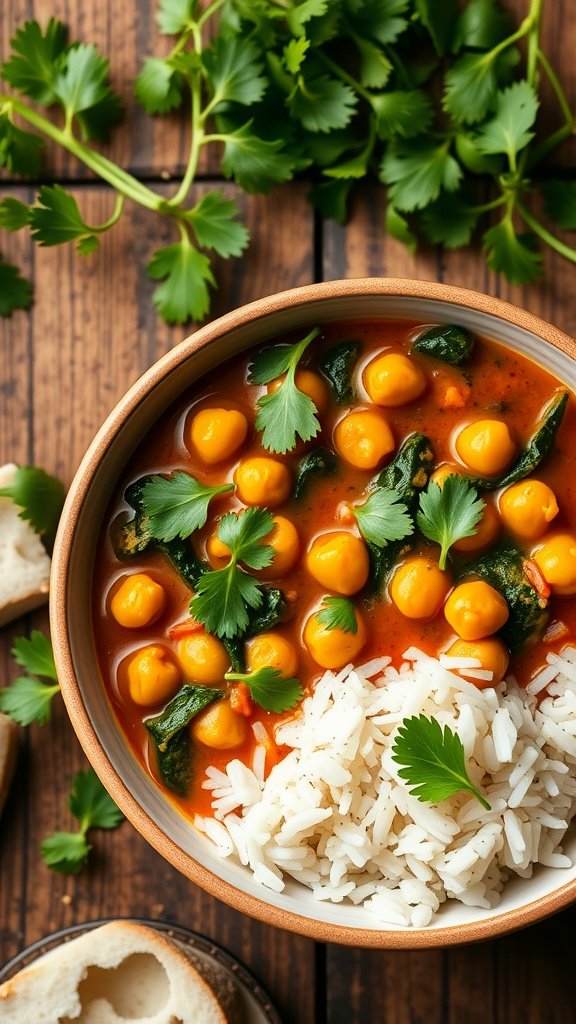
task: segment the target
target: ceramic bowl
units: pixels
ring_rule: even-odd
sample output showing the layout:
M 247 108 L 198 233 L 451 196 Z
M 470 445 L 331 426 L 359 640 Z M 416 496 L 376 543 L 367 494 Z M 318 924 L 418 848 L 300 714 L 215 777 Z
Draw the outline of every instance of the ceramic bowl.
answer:
M 139 764 L 122 735 L 105 693 L 90 631 L 92 566 L 101 523 L 120 475 L 142 437 L 177 397 L 208 371 L 226 359 L 288 331 L 306 330 L 318 322 L 376 318 L 410 319 L 425 322 L 456 322 L 531 357 L 576 391 L 576 344 L 566 335 L 532 314 L 499 300 L 470 291 L 434 283 L 389 279 L 363 279 L 312 285 L 267 297 L 234 311 L 204 327 L 162 358 L 132 387 L 106 420 L 82 461 L 67 498 L 54 553 L 51 592 L 51 624 L 57 666 L 63 694 L 74 728 L 87 756 L 109 792 L 133 824 L 161 855 L 198 885 L 235 908 L 270 923 L 324 941 L 385 948 L 437 947 L 492 937 L 533 922 L 576 899 L 576 866 L 570 869 L 539 868 L 530 880 L 514 879 L 506 887 L 499 907 L 487 911 L 448 901 L 430 927 L 421 930 L 383 929 L 369 912 L 352 905 L 317 902 L 306 888 L 294 881 L 279 895 L 255 883 L 249 870 L 217 856 L 213 848 L 174 807 Z M 576 862 L 576 833 L 565 848 Z

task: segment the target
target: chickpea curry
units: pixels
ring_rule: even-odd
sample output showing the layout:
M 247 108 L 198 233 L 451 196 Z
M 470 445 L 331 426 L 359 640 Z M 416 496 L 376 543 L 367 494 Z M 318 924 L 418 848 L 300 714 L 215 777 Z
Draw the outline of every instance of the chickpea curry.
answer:
M 292 715 L 321 673 L 386 654 L 398 665 L 408 646 L 453 659 L 461 675 L 479 687 L 497 685 L 509 671 L 525 685 L 547 657 L 576 637 L 576 448 L 569 442 L 576 426 L 576 401 L 563 385 L 531 360 L 457 326 L 373 321 L 328 326 L 277 341 L 217 368 L 170 410 L 134 455 L 105 523 L 95 568 L 94 625 L 103 678 L 121 727 L 143 765 L 188 815 L 211 813 L 208 794 L 202 789 L 205 768 L 238 758 L 250 765 L 257 743 L 266 748 L 266 773 L 284 754 L 274 741 L 274 725 Z

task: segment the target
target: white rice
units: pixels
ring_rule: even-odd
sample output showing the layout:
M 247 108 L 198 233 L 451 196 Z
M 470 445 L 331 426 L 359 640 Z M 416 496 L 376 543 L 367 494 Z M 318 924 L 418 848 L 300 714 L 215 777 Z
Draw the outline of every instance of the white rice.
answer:
M 363 666 L 325 674 L 302 704 L 298 717 L 276 729 L 275 741 L 292 749 L 264 781 L 265 728 L 255 727 L 257 743 L 252 769 L 233 759 L 224 772 L 209 767 L 203 787 L 211 791 L 215 819 L 196 819 L 196 825 L 214 843 L 219 856 L 232 856 L 251 869 L 257 882 L 281 893 L 286 875 L 302 881 L 318 900 L 362 904 L 384 925 L 426 927 L 446 898 L 487 909 L 496 905 L 510 872 L 529 877 L 536 862 L 561 869 L 571 866 L 560 845 L 576 809 L 576 648 L 548 656 L 546 666 L 524 691 L 511 678 L 495 688 L 481 690 L 458 675 L 458 669 L 477 666 L 443 657 L 438 661 L 411 647 L 400 670 L 390 666 L 390 658 L 377 659 Z M 398 724 L 413 714 L 424 714 L 457 731 L 464 745 L 470 777 L 492 806 L 487 812 L 472 795 L 462 792 L 435 806 L 417 800 L 399 777 L 391 752 Z M 538 707 L 535 696 L 547 687 L 547 694 Z

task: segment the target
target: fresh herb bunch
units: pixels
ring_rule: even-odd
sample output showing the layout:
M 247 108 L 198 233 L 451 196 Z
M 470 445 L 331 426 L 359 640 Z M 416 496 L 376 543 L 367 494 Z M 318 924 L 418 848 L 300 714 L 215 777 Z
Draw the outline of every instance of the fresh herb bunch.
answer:
M 12 231 L 30 226 L 33 238 L 42 246 L 74 241 L 84 256 L 98 248 L 100 235 L 118 223 L 126 197 L 174 223 L 176 241 L 154 253 L 148 267 L 149 277 L 160 282 L 153 296 L 160 315 L 170 323 L 203 318 L 209 309 L 214 257 L 240 256 L 250 240 L 234 201 L 213 189 L 194 202 L 191 196 L 202 148 L 218 146 L 224 174 L 248 192 L 265 192 L 305 170 L 315 179 L 310 198 L 323 216 L 346 220 L 352 186 L 372 174 L 387 190 L 386 230 L 414 250 L 420 237 L 451 249 L 466 245 L 479 227 L 488 265 L 515 283 L 527 283 L 543 272 L 538 244 L 544 243 L 574 262 L 576 250 L 557 238 L 534 211 L 535 192 L 541 191 L 548 216 L 562 229 L 576 229 L 576 181 L 549 181 L 537 186 L 542 161 L 574 131 L 574 117 L 559 79 L 541 47 L 542 0 L 528 0 L 526 16 L 517 28 L 496 0 L 444 0 L 215 0 L 203 9 L 198 0 L 159 0 L 158 21 L 162 32 L 176 38 L 169 56 L 147 58 L 135 84 L 137 98 L 152 116 L 190 106 L 191 141 L 185 173 L 174 194 L 167 199 L 103 156 L 91 143 L 105 141 L 121 116 L 120 101 L 109 85 L 108 63 L 91 44 L 68 43 L 65 26 L 53 18 L 44 29 L 29 21 L 16 34 L 0 73 L 14 93 L 0 95 L 0 165 L 13 175 L 38 176 L 46 138 L 67 150 L 118 192 L 115 208 L 104 224 L 87 225 L 73 196 L 57 185 L 43 186 L 31 207 L 9 196 L 0 203 L 0 228 Z M 0 316 L 31 305 L 31 288 L 15 267 L 0 258 Z M 552 131 L 536 125 L 541 77 L 549 81 L 558 101 L 559 121 Z M 50 120 L 38 108 L 56 108 L 56 120 Z M 525 58 L 516 45 L 525 44 Z
M 69 809 L 78 822 L 79 827 L 77 832 L 56 832 L 45 838 L 41 844 L 41 854 L 44 861 L 50 869 L 67 874 L 78 874 L 85 865 L 92 847 L 87 840 L 87 833 L 91 828 L 114 829 L 124 821 L 123 815 L 105 789 L 93 770 L 89 769 L 79 772 L 73 777 L 72 789 L 68 802 Z

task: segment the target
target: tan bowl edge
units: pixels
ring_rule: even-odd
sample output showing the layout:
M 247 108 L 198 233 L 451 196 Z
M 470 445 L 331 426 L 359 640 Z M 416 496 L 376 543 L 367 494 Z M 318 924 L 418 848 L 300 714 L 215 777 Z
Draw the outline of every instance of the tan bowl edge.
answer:
M 524 328 L 571 356 L 576 358 L 576 343 L 567 335 L 540 318 L 507 302 L 470 290 L 432 282 L 390 278 L 369 278 L 335 281 L 301 287 L 260 299 L 231 312 L 203 327 L 164 356 L 133 385 L 107 418 L 82 460 L 69 491 L 60 523 L 54 550 L 51 581 L 50 622 L 57 670 L 67 711 L 84 752 L 105 786 L 128 819 L 143 836 L 166 860 L 203 889 L 234 908 L 267 923 L 317 940 L 354 946 L 393 949 L 435 948 L 489 939 L 531 924 L 562 909 L 576 899 L 576 880 L 566 884 L 554 892 L 522 907 L 476 923 L 451 926 L 440 929 L 375 930 L 342 926 L 317 921 L 271 906 L 224 881 L 183 852 L 144 812 L 109 762 L 89 719 L 77 684 L 68 638 L 66 615 L 69 559 L 74 540 L 77 516 L 108 444 L 121 424 L 163 377 L 197 350 L 234 328 L 277 311 L 334 297 L 360 295 L 393 295 L 443 301 L 471 308 Z

